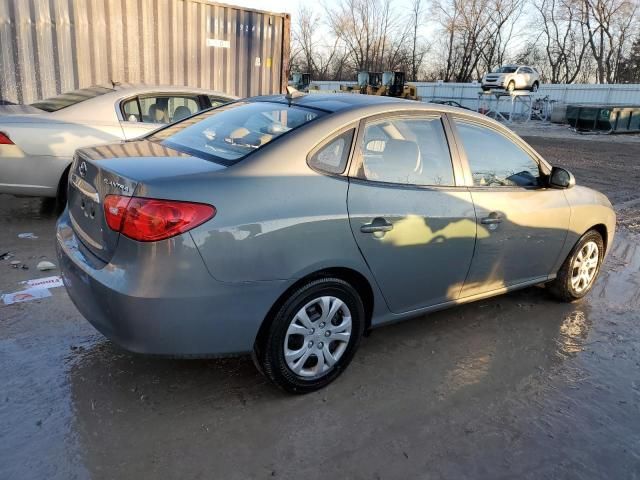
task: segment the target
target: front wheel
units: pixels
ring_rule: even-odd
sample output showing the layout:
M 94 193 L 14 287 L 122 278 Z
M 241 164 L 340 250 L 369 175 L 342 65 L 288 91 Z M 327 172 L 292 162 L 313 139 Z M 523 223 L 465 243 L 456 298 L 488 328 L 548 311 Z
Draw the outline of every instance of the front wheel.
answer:
M 534 82 L 531 89 L 533 93 L 534 92 L 537 92 L 539 88 L 539 86 L 538 82 Z
M 562 301 L 569 302 L 582 298 L 591 290 L 599 273 L 604 254 L 604 244 L 602 236 L 596 230 L 590 230 L 580 239 L 560 269 L 556 278 L 548 284 L 549 291 L 557 298 Z
M 513 80 L 508 83 L 507 90 L 508 92 L 512 92 L 514 91 L 516 86 L 514 81 Z
M 364 329 L 364 309 L 362 301 L 356 290 L 349 283 L 337 278 L 322 278 L 308 282 L 290 296 L 275 315 L 267 333 L 261 344 L 256 346 L 255 355 L 264 374 L 275 384 L 288 392 L 300 394 L 307 393 L 323 388 L 337 378 L 349 364 L 359 345 Z

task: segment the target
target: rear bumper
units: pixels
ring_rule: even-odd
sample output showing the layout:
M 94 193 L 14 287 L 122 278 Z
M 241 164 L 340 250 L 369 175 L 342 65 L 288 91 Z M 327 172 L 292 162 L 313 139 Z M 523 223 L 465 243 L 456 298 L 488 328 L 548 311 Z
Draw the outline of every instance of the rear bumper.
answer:
M 268 310 L 286 287 L 285 282 L 221 283 L 210 276 L 189 234 L 153 244 L 140 244 L 122 237 L 116 253 L 109 263 L 102 262 L 85 249 L 73 232 L 66 210 L 58 221 L 56 247 L 63 279 L 69 296 L 80 312 L 97 330 L 120 346 L 133 352 L 174 356 L 212 356 L 251 352 L 259 328 Z M 151 251 L 148 255 L 144 253 L 145 248 Z

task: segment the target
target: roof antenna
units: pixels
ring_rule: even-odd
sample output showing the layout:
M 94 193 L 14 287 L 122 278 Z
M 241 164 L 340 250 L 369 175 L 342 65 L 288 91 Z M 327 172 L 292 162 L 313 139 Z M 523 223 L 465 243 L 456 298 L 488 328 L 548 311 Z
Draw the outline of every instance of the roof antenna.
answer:
M 295 88 L 291 86 L 287 86 L 287 93 L 285 96 L 286 99 L 291 100 L 305 96 L 305 93 L 299 91 Z

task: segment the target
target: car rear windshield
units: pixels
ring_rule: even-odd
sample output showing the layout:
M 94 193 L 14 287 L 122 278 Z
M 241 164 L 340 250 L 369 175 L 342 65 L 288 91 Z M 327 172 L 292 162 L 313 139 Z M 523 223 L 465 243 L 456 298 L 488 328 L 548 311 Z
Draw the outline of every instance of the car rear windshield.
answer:
M 504 66 L 497 69 L 493 72 L 491 73 L 512 73 L 516 72 L 517 68 L 517 67 Z
M 282 103 L 270 102 L 237 102 L 207 111 L 161 130 L 151 135 L 148 139 L 159 142 L 171 148 L 228 165 L 236 162 L 282 135 L 322 116 L 326 112 Z
M 49 112 L 54 112 L 68 107 L 92 98 L 94 98 L 114 91 L 114 89 L 105 87 L 95 86 L 64 93 L 57 96 L 53 97 L 33 103 L 30 106 Z

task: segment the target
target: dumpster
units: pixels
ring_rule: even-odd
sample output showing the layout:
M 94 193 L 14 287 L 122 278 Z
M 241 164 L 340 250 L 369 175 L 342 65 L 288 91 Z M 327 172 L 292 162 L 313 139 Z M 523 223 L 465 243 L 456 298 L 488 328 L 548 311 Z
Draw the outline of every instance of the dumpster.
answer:
M 640 132 L 640 106 L 622 106 L 600 105 L 568 105 L 566 117 L 569 124 L 578 131 L 589 132 L 616 133 L 636 133 Z

